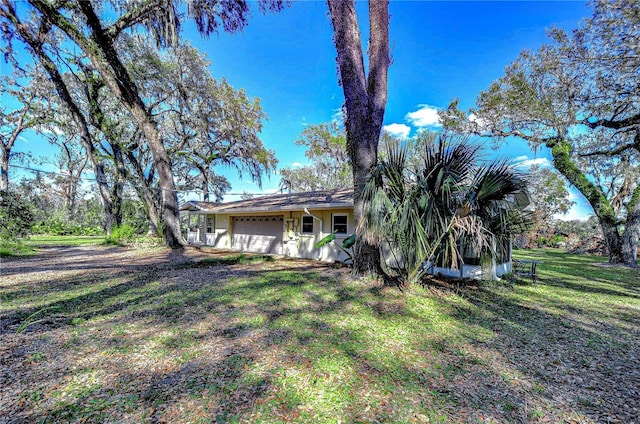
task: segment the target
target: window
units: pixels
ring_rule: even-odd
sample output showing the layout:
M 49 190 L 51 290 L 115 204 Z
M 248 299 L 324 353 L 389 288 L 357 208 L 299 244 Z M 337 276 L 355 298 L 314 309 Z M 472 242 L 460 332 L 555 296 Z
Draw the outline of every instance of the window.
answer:
M 302 233 L 305 234 L 310 234 L 314 233 L 314 218 L 311 216 L 303 216 L 302 219 Z
M 336 214 L 332 216 L 332 232 L 339 234 L 347 234 L 347 230 L 348 226 L 347 227 L 348 218 L 346 214 Z
M 214 221 L 214 217 L 212 216 L 207 216 L 206 221 L 206 233 L 213 233 Z

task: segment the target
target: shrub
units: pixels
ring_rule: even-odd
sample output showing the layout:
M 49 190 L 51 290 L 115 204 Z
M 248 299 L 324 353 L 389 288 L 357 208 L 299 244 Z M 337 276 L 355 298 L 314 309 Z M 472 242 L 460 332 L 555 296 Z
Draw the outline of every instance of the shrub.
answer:
M 39 222 L 33 226 L 32 230 L 34 234 L 61 235 L 67 235 L 71 233 L 68 223 L 63 220 L 57 216 L 52 216 L 46 220 Z
M 104 229 L 98 226 L 85 225 L 73 222 L 69 222 L 55 215 L 44 221 L 39 222 L 32 226 L 32 234 L 42 234 L 58 236 L 67 235 L 89 236 L 102 235 L 104 234 Z
M 110 244 L 117 244 L 119 245 L 124 244 L 128 244 L 132 243 L 135 239 L 136 235 L 136 229 L 130 225 L 126 224 L 122 224 L 121 226 L 116 226 L 112 227 L 111 234 L 106 237 L 106 242 Z

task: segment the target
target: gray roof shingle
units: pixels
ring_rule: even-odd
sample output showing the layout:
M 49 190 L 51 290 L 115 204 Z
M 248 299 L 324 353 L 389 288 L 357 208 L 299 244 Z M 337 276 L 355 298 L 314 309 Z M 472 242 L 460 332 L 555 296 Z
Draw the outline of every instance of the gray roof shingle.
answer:
M 222 203 L 218 203 L 198 201 L 191 201 L 184 204 L 180 210 L 201 211 L 213 213 L 237 213 L 283 211 L 304 210 L 304 208 L 313 209 L 353 208 L 353 189 L 339 189 L 337 190 L 327 190 L 295 193 L 275 194 L 260 196 L 249 199 Z

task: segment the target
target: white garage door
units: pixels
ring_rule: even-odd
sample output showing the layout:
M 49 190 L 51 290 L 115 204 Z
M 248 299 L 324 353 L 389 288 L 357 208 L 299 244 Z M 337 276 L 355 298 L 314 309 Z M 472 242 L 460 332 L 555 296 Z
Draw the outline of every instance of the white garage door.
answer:
M 233 227 L 232 248 L 240 250 L 253 252 L 282 254 L 283 244 L 283 216 L 249 216 L 245 217 L 233 217 Z

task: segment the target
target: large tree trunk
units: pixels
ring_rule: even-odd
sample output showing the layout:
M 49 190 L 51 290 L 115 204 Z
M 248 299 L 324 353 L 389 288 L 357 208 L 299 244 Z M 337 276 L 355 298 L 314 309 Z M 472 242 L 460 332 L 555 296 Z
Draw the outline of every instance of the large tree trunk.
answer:
M 148 226 L 147 234 L 150 236 L 159 236 L 159 225 L 160 219 L 158 214 L 157 209 L 152 201 L 147 201 Z
M 0 153 L 0 190 L 8 190 L 9 180 L 8 174 L 9 156 L 10 152 L 9 149 L 4 149 L 4 147 Z
M 173 178 L 171 162 L 161 141 L 160 136 L 148 113 L 140 105 L 134 104 L 131 110 L 134 117 L 140 126 L 154 158 L 154 162 L 157 170 L 162 202 L 162 214 L 164 225 L 164 235 L 166 244 L 170 247 L 175 249 L 183 246 L 185 243 L 180 231 L 179 210 L 177 195 Z
M 125 150 L 126 157 L 136 173 L 140 184 L 134 186 L 139 198 L 145 202 L 148 219 L 148 235 L 159 235 L 158 229 L 160 222 L 160 209 L 154 197 L 150 183 L 153 177 L 151 172 L 148 181 L 141 164 L 131 150 Z
M 621 251 L 622 262 L 626 265 L 634 268 L 638 268 L 637 257 L 637 253 L 640 235 L 640 185 L 635 190 L 629 203 L 627 206 L 627 219 L 626 219 L 624 232 L 622 236 Z
M 146 109 L 135 84 L 117 55 L 113 42 L 108 36 L 102 27 L 99 19 L 90 3 L 81 1 L 80 6 L 93 33 L 92 41 L 96 42 L 96 46 L 80 45 L 114 94 L 126 105 L 134 117 L 144 135 L 153 156 L 158 175 L 163 209 L 164 235 L 166 244 L 172 248 L 182 247 L 185 243 L 180 232 L 179 211 L 177 196 L 172 171 L 171 161 L 161 140 L 156 124 Z M 91 47 L 98 47 L 102 55 L 96 55 Z M 76 38 L 75 42 L 82 41 Z
M 617 223 L 606 219 L 600 219 L 599 222 L 607 247 L 609 255 L 609 262 L 613 264 L 618 264 L 623 262 L 622 247 L 622 239 L 618 231 Z
M 124 174 L 124 164 L 120 145 L 110 140 L 109 143 L 112 149 L 112 157 L 117 171 L 114 180 L 114 184 L 110 191 L 107 182 L 102 159 L 94 161 L 99 165 L 94 166 L 101 196 L 105 215 L 105 227 L 107 235 L 111 235 L 112 227 L 122 225 L 122 197 Z M 99 128 L 109 140 L 112 136 L 110 133 L 109 125 L 106 124 L 99 100 L 99 91 L 103 86 L 103 82 L 92 76 L 91 71 L 88 67 L 82 66 L 85 77 L 84 86 L 85 94 L 88 100 L 89 111 L 88 115 L 91 123 L 94 127 Z M 98 152 L 94 152 L 96 157 Z
M 111 235 L 112 230 L 115 225 L 120 225 L 117 220 L 117 218 L 114 213 L 114 204 L 108 187 L 106 183 L 106 175 L 104 169 L 104 165 L 102 161 L 94 163 L 94 166 L 94 170 L 100 194 L 101 203 L 103 207 L 105 218 L 105 229 L 108 236 Z
M 560 138 L 555 138 L 547 141 L 547 147 L 551 148 L 554 167 L 584 196 L 592 207 L 601 227 L 609 253 L 609 262 L 618 264 L 623 263 L 630 266 L 637 266 L 634 259 L 632 265 L 628 254 L 624 255 L 623 250 L 630 250 L 635 236 L 636 246 L 638 234 L 637 223 L 631 222 L 629 236 L 623 238 L 619 232 L 619 221 L 616 216 L 613 208 L 603 191 L 589 180 L 577 167 L 570 158 L 571 144 Z M 627 246 L 623 248 L 626 239 Z M 630 213 L 629 217 L 634 216 Z
M 126 174 L 123 154 L 121 145 L 117 143 L 111 143 L 111 146 L 114 159 L 114 163 L 116 168 L 116 172 L 112 195 L 114 202 L 114 206 L 113 210 L 115 221 L 118 226 L 122 225 L 123 215 L 122 209 L 123 201 L 123 195 L 124 183 L 126 179 Z
M 345 98 L 345 123 L 347 138 L 347 148 L 351 162 L 354 180 L 354 216 L 359 229 L 365 206 L 362 194 L 364 186 L 371 177 L 371 172 L 377 161 L 377 151 L 387 97 L 387 73 L 390 62 L 389 55 L 389 29 L 388 0 L 370 0 L 369 5 L 370 37 L 369 48 L 369 75 L 365 74 L 364 64 L 359 27 L 353 0 L 327 0 L 334 30 L 334 41 L 336 46 L 341 82 Z M 378 274 L 382 272 L 379 248 L 364 241 L 361 237 L 357 237 L 354 259 L 354 272 L 359 275 Z
M 204 173 L 203 177 L 201 189 L 203 193 L 203 200 L 204 202 L 208 202 L 210 201 L 209 184 L 208 179 Z

